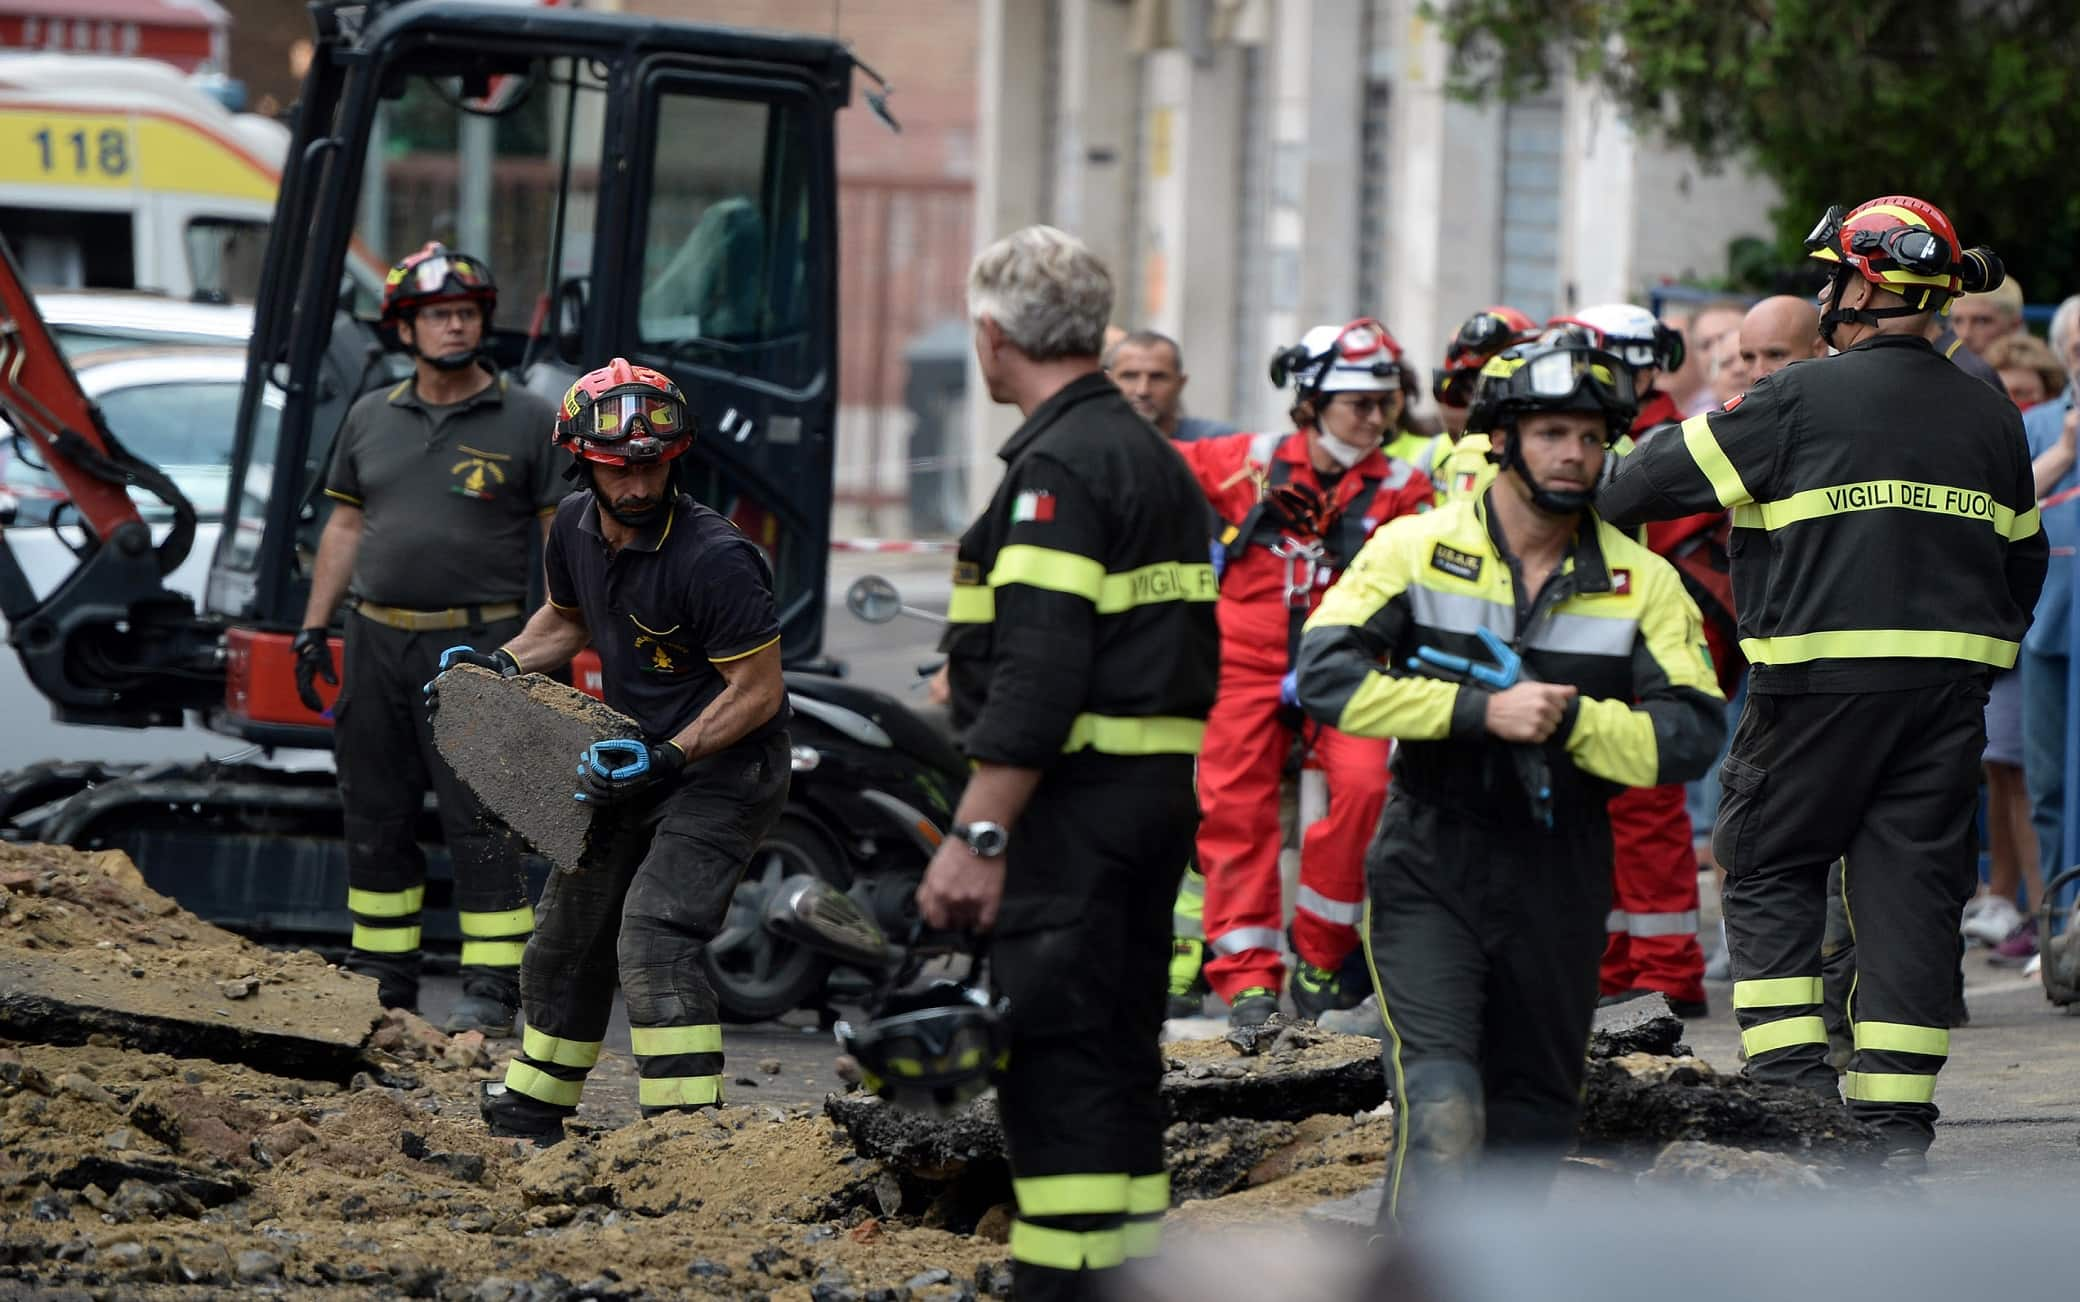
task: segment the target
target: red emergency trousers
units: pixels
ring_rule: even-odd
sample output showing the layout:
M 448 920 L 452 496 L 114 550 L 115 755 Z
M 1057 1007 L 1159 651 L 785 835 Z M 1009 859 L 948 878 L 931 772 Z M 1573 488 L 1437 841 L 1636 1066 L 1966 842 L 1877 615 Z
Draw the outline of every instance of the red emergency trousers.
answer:
M 1343 474 L 1326 498 L 1339 516 L 1322 541 L 1326 552 L 1315 566 L 1275 556 L 1268 545 L 1249 545 L 1226 567 L 1216 612 L 1222 636 L 1220 680 L 1202 746 L 1198 776 L 1203 815 L 1196 849 L 1206 883 L 1203 921 L 1210 958 L 1203 969 L 1210 985 L 1225 1001 L 1251 986 L 1282 988 L 1282 937 L 1280 781 L 1294 737 L 1279 709 L 1280 683 L 1289 668 L 1292 607 L 1288 600 L 1289 573 L 1302 585 L 1297 597 L 1309 611 L 1363 542 L 1381 522 L 1426 508 L 1434 497 L 1429 477 L 1377 451 Z M 1363 857 L 1378 821 L 1386 792 L 1389 743 L 1308 724 L 1305 736 L 1329 788 L 1329 810 L 1303 836 L 1293 942 L 1305 961 L 1334 971 L 1356 946 L 1364 901 Z M 1323 488 L 1310 462 L 1305 431 L 1284 436 L 1240 434 L 1178 445 L 1219 515 L 1232 526 L 1247 522 L 1266 485 L 1284 482 Z
M 1699 899 L 1697 857 L 1682 783 L 1624 790 L 1608 804 L 1614 848 L 1613 906 L 1607 920 L 1607 941 L 1599 979 L 1604 995 L 1639 989 L 1662 991 L 1675 1001 L 1704 1001 L 1703 956 L 1697 937 Z M 1648 546 L 1664 557 L 1679 543 L 1722 519 L 1722 512 L 1649 525 Z M 1633 422 L 1635 440 L 1649 430 L 1682 417 L 1669 396 L 1655 390 Z M 1717 665 L 1730 663 L 1717 643 L 1711 646 Z M 1708 641 L 1715 631 L 1708 620 Z

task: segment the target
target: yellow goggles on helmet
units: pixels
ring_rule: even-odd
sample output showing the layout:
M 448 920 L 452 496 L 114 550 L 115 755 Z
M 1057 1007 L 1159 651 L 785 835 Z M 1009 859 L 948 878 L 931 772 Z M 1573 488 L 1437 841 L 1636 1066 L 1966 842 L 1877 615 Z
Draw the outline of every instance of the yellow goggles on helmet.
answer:
M 681 437 L 686 427 L 686 413 L 682 403 L 665 395 L 624 393 L 602 397 L 593 404 L 590 423 L 590 437 L 596 440 L 615 441 L 638 436 L 638 426 L 651 436 L 663 440 Z

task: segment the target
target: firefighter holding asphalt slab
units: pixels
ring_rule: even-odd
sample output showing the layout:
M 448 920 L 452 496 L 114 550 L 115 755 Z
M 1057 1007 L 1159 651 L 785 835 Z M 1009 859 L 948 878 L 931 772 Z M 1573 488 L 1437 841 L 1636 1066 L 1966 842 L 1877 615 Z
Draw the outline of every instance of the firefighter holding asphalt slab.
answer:
M 1627 431 L 1635 410 L 1630 373 L 1617 357 L 1571 340 L 1511 346 L 1484 364 L 1468 427 L 1488 431 L 1501 469 L 1488 489 L 1384 526 L 1364 547 L 1304 627 L 1298 674 L 1300 701 L 1315 720 L 1354 735 L 1397 738 L 1393 785 L 1367 860 L 1366 950 L 1387 1032 L 1385 1051 L 1397 1130 L 1381 1220 L 1398 1217 L 1412 1188 L 1428 1198 L 1466 1177 L 1485 1156 L 1521 1156 L 1550 1170 L 1574 1136 L 1611 892 L 1612 843 L 1606 803 L 1618 788 L 1688 780 L 1706 770 L 1724 733 L 1723 704 L 1704 645 L 1701 617 L 1669 565 L 1589 509 L 1610 443 Z
M 605 702 L 635 720 L 641 734 L 597 743 L 576 757 L 576 799 L 598 809 L 593 836 L 610 838 L 597 866 L 551 876 L 520 970 L 525 1022 L 521 1055 L 509 1064 L 503 1083 L 486 1086 L 480 1110 L 494 1134 L 556 1141 L 602 1048 L 617 979 L 626 1003 L 644 1113 L 719 1104 L 724 1059 L 717 998 L 703 972 L 702 949 L 720 930 L 739 876 L 785 803 L 790 778 L 788 716 L 771 576 L 761 552 L 724 517 L 681 493 L 674 463 L 692 444 L 691 412 L 679 387 L 656 370 L 617 359 L 579 379 L 564 397 L 554 442 L 573 457 L 569 476 L 590 491 L 571 494 L 558 508 L 546 549 L 547 602 L 514 639 L 490 653 L 457 646 L 442 654 L 441 668 L 467 662 L 507 674 L 559 667 L 590 644 L 600 656 Z
M 1713 849 L 1726 872 L 1724 905 L 1737 1015 L 1752 1077 L 1836 1096 L 1822 1011 L 1821 949 L 1827 868 L 1839 856 L 1859 971 L 1849 1010 L 1855 1052 L 1839 1087 L 1853 1113 L 1885 1134 L 1891 1165 L 1917 1170 L 1933 1136 L 1935 1076 L 1948 1056 L 1959 916 L 1976 883 L 1974 828 L 1988 682 L 2014 663 L 2048 564 L 2018 410 L 1931 347 L 1925 328 L 1960 292 L 1993 289 L 2003 274 L 1989 251 L 1963 249 L 1947 216 L 1918 198 L 1888 195 L 1845 213 L 1831 208 L 1807 240 L 1812 257 L 1833 265 L 1822 299 L 1821 337 L 1840 352 L 1825 365 L 1778 370 L 1720 411 L 1693 417 L 1626 460 L 1598 500 L 1608 519 L 1626 525 L 1718 508 L 1732 509 L 1731 571 L 1750 694 L 1726 763 Z

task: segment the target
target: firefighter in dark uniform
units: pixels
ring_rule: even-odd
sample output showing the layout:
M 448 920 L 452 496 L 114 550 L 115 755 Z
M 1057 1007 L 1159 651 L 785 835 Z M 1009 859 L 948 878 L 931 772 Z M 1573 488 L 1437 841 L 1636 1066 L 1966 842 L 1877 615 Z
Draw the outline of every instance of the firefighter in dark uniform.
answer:
M 945 645 L 955 719 L 975 771 L 959 803 L 957 827 L 932 860 L 916 898 L 928 923 L 993 931 L 989 958 L 998 993 L 1008 999 L 1009 1056 L 997 1084 L 1019 1214 L 1009 1237 L 1018 1295 L 1030 1299 L 1092 1297 L 1107 1269 L 1153 1253 L 1169 1199 L 1162 1144 L 1166 1118 L 1157 1094 L 1171 909 L 1199 820 L 1192 770 L 1216 686 L 1218 643 L 1202 493 L 1174 451 L 1097 368 L 1113 287 L 1104 265 L 1071 235 L 1032 226 L 983 251 L 970 272 L 969 296 L 980 368 L 994 400 L 1017 405 L 1027 418 L 1001 450 L 1007 471 L 990 504 L 960 542 Z
M 561 504 L 546 547 L 547 603 L 516 638 L 492 652 L 452 647 L 441 664 L 472 663 L 507 674 L 561 666 L 589 644 L 600 655 L 604 700 L 640 725 L 641 735 L 597 743 L 577 759 L 578 800 L 597 806 L 609 838 L 601 863 L 550 878 L 520 974 L 527 1018 L 521 1048 L 500 1085 L 486 1085 L 479 1107 L 493 1133 L 556 1141 L 603 1046 L 617 981 L 625 998 L 644 1114 L 719 1104 L 724 1056 L 717 998 L 703 970 L 703 948 L 719 932 L 743 869 L 785 804 L 790 776 L 788 716 L 772 578 L 762 554 L 728 519 L 680 493 L 673 461 L 692 445 L 693 431 L 684 395 L 664 374 L 617 360 L 580 378 L 566 395 L 555 429 L 556 444 L 573 455 L 572 477 L 587 488 Z
M 328 646 L 328 626 L 345 598 L 344 684 L 332 706 L 335 758 L 345 821 L 352 946 L 346 967 L 376 978 L 384 1006 L 411 1009 L 417 1005 L 426 868 L 414 830 L 431 784 L 454 871 L 454 903 L 459 915 L 463 991 L 445 1027 L 510 1036 L 518 1000 L 517 971 L 532 922 L 518 842 L 483 807 L 435 751 L 420 695 L 442 649 L 462 638 L 493 646 L 518 632 L 526 610 L 533 529 L 543 530 L 565 490 L 543 433 L 555 419 L 550 405 L 479 363 L 497 296 L 490 269 L 479 260 L 430 243 L 391 269 L 382 298 L 382 323 L 414 358 L 413 378 L 355 402 L 339 432 L 324 490 L 334 503 L 319 545 L 303 629 L 294 641 L 298 695 L 314 713 L 326 709 L 315 680 L 338 684 Z
M 1860 969 L 1850 1008 L 1854 1054 L 1839 1086 L 1854 1114 L 1884 1132 L 1893 1164 L 1916 1170 L 1933 1136 L 1935 1076 L 1948 1055 L 1959 916 L 1977 881 L 1973 835 L 1988 680 L 2013 663 L 2046 570 L 2048 549 L 2039 524 L 2028 451 L 2015 407 L 1940 355 L 1924 337 L 1928 318 L 1963 290 L 1990 289 L 2002 275 L 1990 253 L 1962 249 L 1947 216 L 1922 200 L 1890 195 L 1845 213 L 1831 208 L 1807 242 L 1813 256 L 1835 265 L 1822 299 L 1821 336 L 1841 353 L 1824 366 L 1784 368 L 1720 411 L 1692 418 L 1623 463 L 1598 500 L 1607 519 L 1626 525 L 1720 507 L 1734 510 L 1731 561 L 1742 649 L 1751 664 L 1750 696 L 1721 775 L 1725 790 L 1713 847 L 1726 872 L 1724 908 L 1747 1071 L 1757 1079 L 1837 1094 L 1822 1017 L 1820 952 L 1828 865 L 1845 857 L 1844 892 Z
M 1303 630 L 1298 687 L 1313 718 L 1357 735 L 1397 737 L 1391 793 L 1367 859 L 1366 951 L 1387 1032 L 1385 1054 L 1398 1127 L 1381 1221 L 1400 1216 L 1412 1189 L 1427 1199 L 1467 1177 L 1485 1154 L 1521 1159 L 1548 1176 L 1574 1136 L 1611 893 L 1612 842 L 1606 804 L 1618 788 L 1685 781 L 1706 770 L 1724 734 L 1723 703 L 1704 647 L 1701 617 L 1671 566 L 1588 509 L 1610 443 L 1626 432 L 1635 410 L 1630 373 L 1618 357 L 1577 342 L 1513 345 L 1486 362 L 1468 421 L 1497 447 L 1500 471 L 1489 489 L 1381 528 L 1329 593 Z M 1451 665 L 1420 674 L 1409 667 L 1439 653 L 1502 668 L 1483 683 Z

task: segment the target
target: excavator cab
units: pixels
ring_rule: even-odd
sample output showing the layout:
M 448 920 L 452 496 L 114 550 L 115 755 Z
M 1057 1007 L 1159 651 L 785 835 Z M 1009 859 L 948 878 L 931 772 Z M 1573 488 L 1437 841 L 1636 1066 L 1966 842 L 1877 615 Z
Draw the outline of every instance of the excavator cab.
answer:
M 0 400 L 14 413 L 39 409 L 37 447 L 72 490 L 91 539 L 76 573 L 44 598 L 28 592 L 0 544 L 0 607 L 31 678 L 63 721 L 153 727 L 199 714 L 211 728 L 269 746 L 329 746 L 327 723 L 294 696 L 290 642 L 301 623 L 327 500 L 321 491 L 335 434 L 356 399 L 409 377 L 409 364 L 379 336 L 370 284 L 402 256 L 434 238 L 488 260 L 501 290 L 488 348 L 509 381 L 558 399 L 574 376 L 617 355 L 666 371 L 687 391 L 697 423 L 689 490 L 737 522 L 772 560 L 788 663 L 797 667 L 819 656 L 830 515 L 837 309 L 834 113 L 848 102 L 853 61 L 843 46 L 823 38 L 754 33 L 622 15 L 452 0 L 372 0 L 313 5 L 314 39 L 262 269 L 221 525 L 212 541 L 183 501 L 155 535 L 128 504 L 126 488 L 179 491 L 122 451 L 70 378 L 12 274 L 0 304 L 21 329 L 0 333 L 0 347 L 27 365 L 0 366 Z M 214 548 L 205 591 L 188 600 L 163 586 L 192 539 Z

